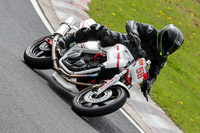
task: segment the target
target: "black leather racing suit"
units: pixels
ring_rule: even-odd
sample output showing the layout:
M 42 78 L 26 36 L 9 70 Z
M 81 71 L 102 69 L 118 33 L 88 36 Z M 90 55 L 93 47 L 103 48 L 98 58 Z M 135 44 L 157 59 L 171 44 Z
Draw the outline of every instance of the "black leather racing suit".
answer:
M 89 28 L 83 28 L 79 30 L 73 34 L 73 39 L 71 40 L 78 42 L 83 42 L 91 40 L 98 40 L 100 41 L 102 46 L 104 47 L 106 46 L 110 46 L 114 45 L 118 43 L 125 45 L 130 51 L 133 55 L 136 58 L 137 48 L 134 43 L 132 43 L 130 36 L 130 34 L 136 35 L 140 38 L 141 42 L 141 46 L 142 48 L 146 53 L 146 59 L 150 59 L 151 60 L 151 64 L 149 72 L 150 77 L 149 75 L 148 81 L 150 86 L 149 90 L 149 92 L 152 85 L 155 81 L 162 68 L 164 67 L 166 63 L 168 58 L 166 57 L 160 56 L 156 49 L 157 33 L 159 32 L 154 26 L 147 24 L 143 23 L 139 23 L 135 21 L 128 21 L 126 24 L 126 29 L 127 33 L 125 34 L 118 32 L 112 31 L 105 26 L 98 24 L 91 25 Z M 66 41 L 67 39 L 64 38 Z

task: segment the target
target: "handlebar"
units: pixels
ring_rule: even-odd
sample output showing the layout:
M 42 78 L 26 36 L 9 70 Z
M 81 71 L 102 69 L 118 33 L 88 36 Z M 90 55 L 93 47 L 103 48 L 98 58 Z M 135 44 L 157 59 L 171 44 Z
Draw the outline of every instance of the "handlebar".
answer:
M 147 66 L 149 66 L 151 63 L 151 61 L 149 60 L 146 61 Z

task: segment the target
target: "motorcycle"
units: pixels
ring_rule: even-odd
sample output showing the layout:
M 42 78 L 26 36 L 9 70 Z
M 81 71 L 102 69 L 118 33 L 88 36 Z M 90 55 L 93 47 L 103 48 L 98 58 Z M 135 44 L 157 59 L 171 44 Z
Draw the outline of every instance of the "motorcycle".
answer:
M 69 91 L 76 94 L 72 101 L 72 109 L 78 114 L 82 116 L 88 116 L 90 117 L 106 115 L 115 111 L 122 107 L 130 96 L 129 92 L 130 88 L 136 88 L 138 83 L 142 82 L 147 80 L 148 76 L 148 66 L 151 62 L 149 60 L 145 60 L 145 58 L 135 59 L 130 52 L 125 46 L 121 44 L 117 44 L 113 46 L 106 47 L 102 47 L 99 41 L 90 41 L 82 43 L 77 43 L 71 44 L 69 49 L 66 49 L 59 46 L 59 38 L 71 33 L 70 31 L 85 27 L 89 27 L 91 25 L 96 23 L 92 18 L 82 21 L 79 28 L 75 26 L 75 21 L 74 23 L 73 17 L 70 17 L 63 22 L 62 22 L 56 31 L 51 35 L 43 37 L 37 40 L 27 47 L 24 53 L 24 59 L 27 65 L 35 69 L 52 69 L 55 71 L 52 75 L 53 79 L 60 85 Z M 143 92 L 147 100 L 148 100 L 147 93 Z

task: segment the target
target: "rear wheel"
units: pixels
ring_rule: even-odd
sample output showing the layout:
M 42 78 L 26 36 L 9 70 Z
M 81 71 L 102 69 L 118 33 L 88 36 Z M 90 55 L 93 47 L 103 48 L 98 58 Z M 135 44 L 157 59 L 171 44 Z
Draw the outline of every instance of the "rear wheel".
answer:
M 27 65 L 28 65 L 33 68 L 40 69 L 49 69 L 53 68 L 53 66 L 51 54 L 51 45 L 47 43 L 45 39 L 51 39 L 52 37 L 52 35 L 48 35 L 50 36 L 46 36 L 39 39 L 34 42 L 29 46 L 26 49 L 24 53 L 24 59 Z
M 105 115 L 113 112 L 117 110 L 123 106 L 126 101 L 127 97 L 127 95 L 125 91 L 119 86 L 113 86 L 109 88 L 97 97 L 93 91 L 92 92 L 90 88 L 87 88 L 78 93 L 74 98 L 72 102 L 72 109 L 78 114 L 82 116 L 85 116 L 92 117 Z

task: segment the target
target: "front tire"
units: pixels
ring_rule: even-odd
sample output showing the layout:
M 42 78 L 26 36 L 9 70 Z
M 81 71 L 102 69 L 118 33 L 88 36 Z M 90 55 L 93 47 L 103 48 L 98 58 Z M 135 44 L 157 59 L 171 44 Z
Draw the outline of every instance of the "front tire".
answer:
M 26 64 L 31 67 L 37 69 L 49 69 L 53 68 L 53 66 L 51 54 L 51 47 L 45 40 L 46 38 L 50 38 L 51 40 L 52 36 L 53 35 L 48 35 L 50 36 L 46 36 L 39 39 L 35 41 L 29 46 L 28 46 L 24 52 L 24 59 Z M 42 46 L 42 50 L 41 48 Z
M 94 92 L 92 92 L 90 88 L 87 88 L 78 93 L 74 98 L 72 102 L 72 109 L 78 114 L 82 116 L 93 117 L 105 115 L 113 112 L 117 110 L 122 107 L 125 103 L 127 99 L 127 95 L 125 91 L 119 86 L 112 86 L 102 93 L 98 98 L 94 98 Z

